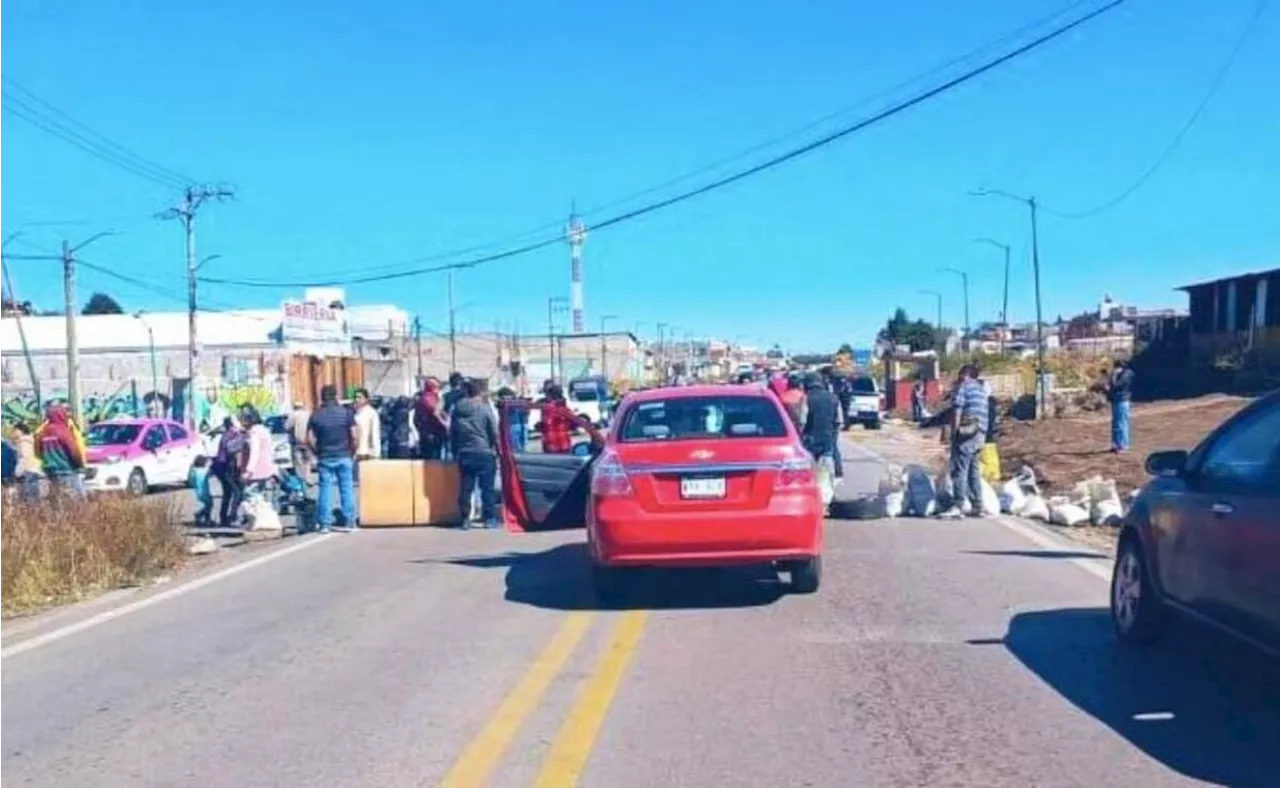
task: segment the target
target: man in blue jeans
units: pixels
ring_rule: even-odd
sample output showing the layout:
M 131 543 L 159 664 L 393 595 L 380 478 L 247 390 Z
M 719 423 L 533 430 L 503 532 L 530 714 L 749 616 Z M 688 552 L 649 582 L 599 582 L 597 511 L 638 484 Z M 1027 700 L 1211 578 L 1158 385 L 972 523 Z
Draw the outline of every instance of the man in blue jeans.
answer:
M 495 484 L 499 441 L 498 426 L 493 409 L 481 397 L 480 387 L 474 379 L 462 382 L 463 397 L 454 404 L 450 421 L 450 441 L 452 453 L 460 472 L 459 513 L 463 528 L 469 528 L 469 516 L 473 491 L 478 485 L 482 504 L 482 519 L 485 528 L 499 528 L 501 523 L 498 517 Z
M 351 532 L 357 531 L 357 517 L 354 488 L 353 459 L 358 439 L 358 430 L 353 413 L 338 402 L 336 386 L 326 384 L 321 390 L 321 407 L 310 417 L 307 428 L 309 445 L 316 460 L 319 487 L 317 503 L 316 527 L 321 534 L 332 530 Z M 333 528 L 332 486 L 336 480 L 344 522 L 341 527 Z
M 1112 441 L 1112 453 L 1124 453 L 1130 448 L 1130 423 L 1131 395 L 1134 373 L 1127 360 L 1119 359 L 1115 363 L 1107 378 L 1105 390 L 1110 402 L 1112 417 L 1111 433 Z

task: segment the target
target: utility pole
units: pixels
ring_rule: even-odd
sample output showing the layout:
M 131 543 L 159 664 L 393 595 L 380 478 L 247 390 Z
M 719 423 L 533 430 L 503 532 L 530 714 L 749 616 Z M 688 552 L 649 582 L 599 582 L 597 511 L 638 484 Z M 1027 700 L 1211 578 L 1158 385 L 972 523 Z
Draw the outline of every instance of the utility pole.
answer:
M 450 269 L 447 273 L 448 287 L 449 338 L 450 344 L 450 374 L 457 371 L 457 350 L 455 296 L 454 289 L 454 270 Z
M 72 415 L 77 424 L 83 425 L 81 414 L 81 404 L 79 388 L 79 352 L 76 320 L 77 314 L 75 291 L 75 260 L 73 252 L 68 242 L 64 240 L 62 244 L 63 281 L 66 330 L 67 392 Z
M 659 368 L 658 382 L 661 384 L 666 378 L 665 336 L 665 331 L 669 324 L 664 322 L 660 322 L 656 325 L 657 331 L 658 356 Z
M 1037 410 L 1038 417 L 1043 418 L 1048 403 L 1047 396 L 1047 382 L 1045 378 L 1045 355 L 1041 293 L 1040 265 L 1038 251 L 1037 202 L 1034 196 L 1026 200 L 1029 207 L 1031 227 L 1033 272 L 1035 284 L 1037 352 L 1037 388 L 1040 405 Z
M 940 270 L 958 275 L 962 281 L 962 288 L 964 315 L 964 335 L 967 340 L 971 327 L 970 321 L 968 289 L 968 276 L 967 272 L 952 267 L 948 267 Z
M 584 322 L 584 296 L 582 278 L 582 250 L 587 234 L 586 225 L 576 213 L 576 210 L 572 210 L 566 231 L 566 235 L 571 251 L 571 287 L 570 291 L 571 307 L 571 328 L 573 333 L 581 334 L 585 331 Z
M 423 359 L 421 333 L 421 321 L 420 316 L 415 315 L 413 321 L 414 338 L 416 350 L 416 389 L 421 390 L 424 381 L 423 374 Z
M 206 186 L 196 187 L 185 188 L 181 203 L 159 214 L 158 218 L 180 220 L 185 233 L 185 242 L 188 297 L 188 385 L 185 400 L 185 419 L 189 427 L 196 429 L 195 396 L 197 387 L 198 367 L 197 361 L 199 349 L 197 330 L 197 272 L 200 266 L 197 261 L 195 231 L 196 217 L 201 206 L 210 199 L 225 200 L 235 196 L 231 189 Z
M 79 361 L 75 288 L 75 253 L 102 237 L 114 235 L 113 231 L 104 231 L 94 235 L 74 247 L 64 240 L 62 244 L 60 255 L 5 255 L 9 259 L 59 261 L 63 264 L 64 294 L 67 344 L 66 357 L 68 372 L 68 398 L 72 413 L 76 421 L 81 424 L 81 404 L 79 388 Z M 34 370 L 29 367 L 29 371 L 32 375 L 34 385 Z
M 4 263 L 4 279 L 9 291 L 10 298 L 15 307 L 14 316 L 26 364 L 34 395 L 37 413 L 42 407 L 41 389 L 27 341 L 22 319 L 22 311 L 21 302 L 13 281 L 10 264 Z M 4 247 L 20 236 L 20 232 L 14 232 L 4 242 Z
M 1003 298 L 1000 319 L 1001 327 L 1000 340 L 1000 352 L 1002 356 L 1005 351 L 1005 336 L 1008 330 L 1008 309 L 1010 266 L 1010 246 L 990 238 L 985 237 L 976 239 L 975 243 L 983 243 L 997 247 L 1003 251 L 1004 258 Z
M 555 319 L 557 311 L 565 309 L 569 302 L 565 297 L 548 297 L 548 339 L 550 359 L 550 378 L 558 381 L 556 359 L 559 354 L 560 375 L 563 375 L 564 369 L 563 351 L 559 347 L 559 338 L 556 332 Z
M 601 374 L 607 377 L 608 373 L 607 362 L 607 343 L 606 328 L 608 321 L 617 319 L 616 315 L 603 315 L 601 319 Z

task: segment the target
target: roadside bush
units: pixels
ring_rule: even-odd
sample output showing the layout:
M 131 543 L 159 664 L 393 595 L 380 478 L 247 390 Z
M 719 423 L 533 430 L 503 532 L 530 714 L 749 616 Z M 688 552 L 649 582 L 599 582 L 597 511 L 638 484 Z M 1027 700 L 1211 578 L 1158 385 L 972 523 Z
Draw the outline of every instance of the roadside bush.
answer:
M 1 574 L 0 593 L 4 616 L 31 612 L 47 606 L 75 600 L 111 588 L 134 585 L 176 565 L 184 554 L 179 512 L 175 502 L 168 500 L 102 495 L 84 501 L 65 497 L 28 503 L 9 496 L 5 502 L 3 521 L 0 525 Z

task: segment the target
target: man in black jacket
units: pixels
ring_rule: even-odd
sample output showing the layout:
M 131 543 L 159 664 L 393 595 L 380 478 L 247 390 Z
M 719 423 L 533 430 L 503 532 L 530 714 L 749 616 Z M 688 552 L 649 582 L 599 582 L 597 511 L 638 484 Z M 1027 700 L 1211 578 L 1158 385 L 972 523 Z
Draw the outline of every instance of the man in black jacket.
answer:
M 824 456 L 832 456 L 833 460 L 836 453 L 838 436 L 837 425 L 840 409 L 837 398 L 824 386 L 820 377 L 812 374 L 806 381 L 806 393 L 807 413 L 803 427 L 802 436 L 806 447 L 815 458 L 820 460 Z
M 498 528 L 501 524 L 498 517 L 495 484 L 499 438 L 497 421 L 491 406 L 481 398 L 480 386 L 473 379 L 462 382 L 463 397 L 454 405 L 450 425 L 451 451 L 460 471 L 459 512 L 464 528 L 469 526 L 469 515 L 473 490 L 478 485 L 481 497 L 482 519 L 486 528 Z

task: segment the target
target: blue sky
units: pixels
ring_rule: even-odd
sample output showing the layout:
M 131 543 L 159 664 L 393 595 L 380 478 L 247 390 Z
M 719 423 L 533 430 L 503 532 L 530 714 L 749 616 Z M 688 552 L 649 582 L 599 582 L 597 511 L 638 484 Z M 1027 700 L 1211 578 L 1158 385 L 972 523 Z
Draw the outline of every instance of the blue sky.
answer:
M 10 1 L 3 4 L 4 74 L 96 130 L 155 161 L 202 180 L 234 183 L 239 198 L 201 213 L 200 253 L 224 255 L 208 267 L 210 277 L 290 279 L 394 264 L 562 221 L 575 199 L 580 209 L 612 201 L 796 129 L 1067 5 L 1065 0 L 738 3 L 442 2 L 267 4 L 229 0 L 183 4 Z M 962 322 L 959 280 L 936 269 L 953 265 L 970 271 L 973 320 L 995 318 L 1000 302 L 1001 254 L 970 239 L 987 234 L 1015 246 L 1010 317 L 1033 317 L 1026 211 L 1011 203 L 964 196 L 981 184 L 1038 196 L 1046 207 L 1072 212 L 1104 202 L 1134 182 L 1185 123 L 1253 12 L 1255 0 L 1135 0 L 1030 56 L 882 125 L 729 188 L 590 236 L 585 252 L 587 325 L 607 313 L 651 336 L 660 320 L 687 332 L 811 349 L 867 343 L 895 305 L 931 317 L 934 306 L 920 288 L 943 289 L 947 323 Z M 1164 166 L 1128 200 L 1090 219 L 1042 218 L 1041 243 L 1046 314 L 1072 314 L 1096 304 L 1103 294 L 1146 306 L 1183 306 L 1180 284 L 1275 265 L 1280 258 L 1280 106 L 1273 91 L 1280 68 L 1280 8 L 1267 9 L 1214 100 Z M 3 229 L 43 247 L 112 227 L 122 234 L 96 242 L 83 256 L 181 296 L 184 286 L 180 227 L 151 219 L 176 193 L 102 162 L 4 113 Z M 568 248 L 557 247 L 458 274 L 457 293 L 464 327 L 545 332 L 547 297 L 568 295 Z M 398 303 L 436 330 L 445 327 L 446 282 L 440 274 L 347 288 L 351 302 Z M 51 308 L 60 302 L 60 277 L 54 263 L 15 262 L 21 296 Z M 130 309 L 181 306 L 86 269 L 80 289 L 110 291 Z M 201 291 L 220 305 L 268 307 L 297 292 L 208 285 Z M 884 105 L 884 99 L 734 163 L 740 167 Z

